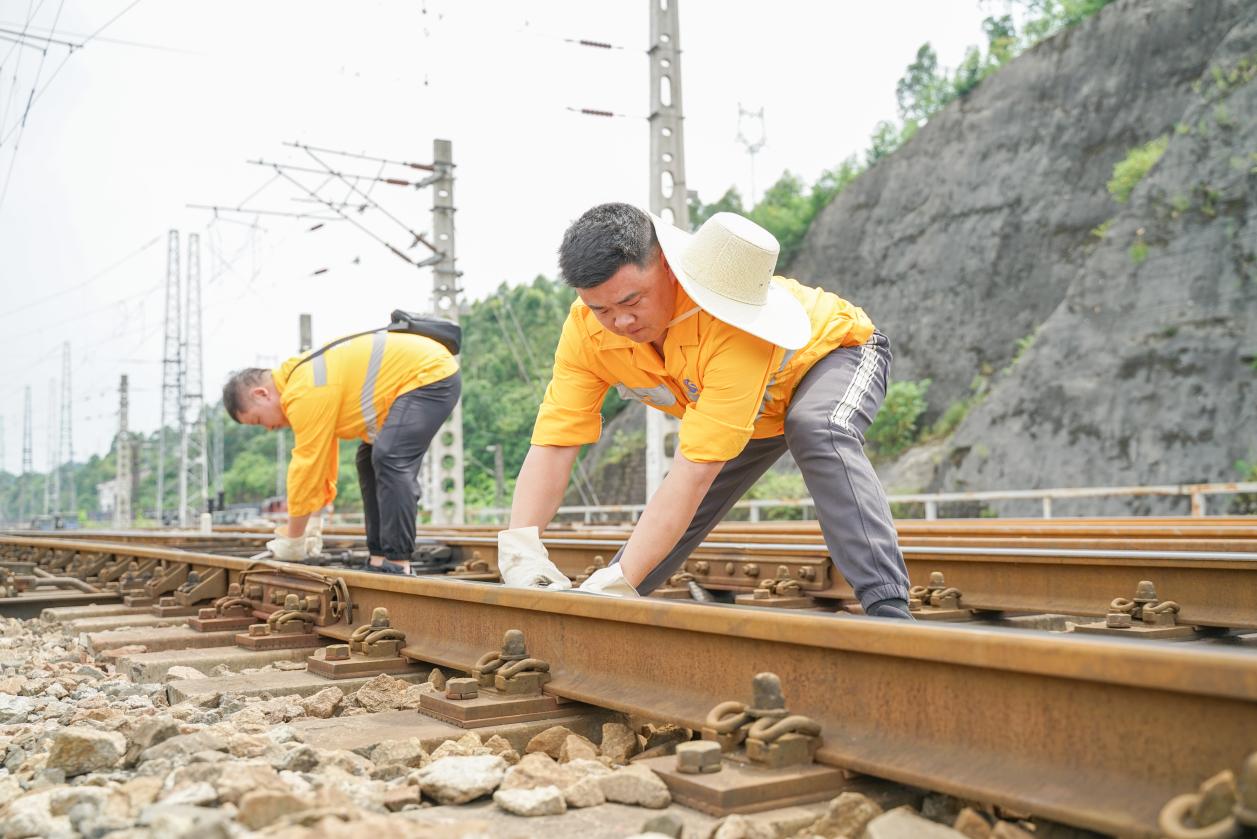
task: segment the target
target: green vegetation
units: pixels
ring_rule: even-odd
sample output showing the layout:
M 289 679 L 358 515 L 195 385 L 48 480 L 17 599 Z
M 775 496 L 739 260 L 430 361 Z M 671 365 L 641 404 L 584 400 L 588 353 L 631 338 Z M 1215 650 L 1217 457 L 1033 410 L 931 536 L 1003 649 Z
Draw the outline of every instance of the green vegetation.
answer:
M 1244 493 L 1233 496 L 1228 512 L 1232 515 L 1257 515 L 1257 493 Z M 1257 481 L 1257 459 L 1252 462 L 1241 459 L 1234 463 L 1238 481 L 1249 482 Z
M 1107 182 L 1107 187 L 1114 200 L 1122 204 L 1127 203 L 1133 190 L 1164 154 L 1168 144 L 1168 135 L 1162 135 L 1143 145 L 1131 149 L 1123 160 L 1114 165 L 1113 177 Z
M 1131 261 L 1135 266 L 1139 266 L 1147 259 L 1148 253 L 1148 247 L 1146 243 L 1141 240 L 1137 240 L 1128 248 L 1128 255 Z
M 975 375 L 970 385 L 970 394 L 966 397 L 950 404 L 934 424 L 921 438 L 922 442 L 940 439 L 949 435 L 960 425 L 971 409 L 977 406 L 986 398 L 990 376 L 979 373 Z
M 930 379 L 916 381 L 896 381 L 891 383 L 879 413 L 865 435 L 870 456 L 881 461 L 896 457 L 916 442 L 920 431 L 920 420 L 927 407 L 926 394 L 930 385 Z
M 746 495 L 747 499 L 764 499 L 797 500 L 808 497 L 808 492 L 800 472 L 778 472 L 770 470 L 755 483 Z M 760 510 L 760 520 L 801 520 L 803 516 L 803 509 L 795 504 L 779 507 L 767 507 Z M 748 518 L 747 512 L 739 511 L 738 519 Z

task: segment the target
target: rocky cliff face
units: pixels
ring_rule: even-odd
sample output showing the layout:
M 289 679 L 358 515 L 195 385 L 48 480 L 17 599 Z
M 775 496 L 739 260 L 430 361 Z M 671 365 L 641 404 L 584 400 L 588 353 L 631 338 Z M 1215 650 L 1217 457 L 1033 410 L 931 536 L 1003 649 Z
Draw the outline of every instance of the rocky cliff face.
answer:
M 803 281 L 825 285 L 863 306 L 891 339 L 896 351 L 895 378 L 931 379 L 931 418 L 968 395 L 976 374 L 986 377 L 988 389 L 920 480 L 921 488 L 980 489 L 1233 480 L 1235 459 L 1257 455 L 1257 73 L 1257 6 L 1249 0 L 1120 0 L 1094 18 L 1032 49 L 936 116 L 905 146 L 854 182 L 816 220 L 790 272 Z M 1129 150 L 1163 134 L 1169 137 L 1168 149 L 1123 207 L 1113 202 L 1104 185 Z

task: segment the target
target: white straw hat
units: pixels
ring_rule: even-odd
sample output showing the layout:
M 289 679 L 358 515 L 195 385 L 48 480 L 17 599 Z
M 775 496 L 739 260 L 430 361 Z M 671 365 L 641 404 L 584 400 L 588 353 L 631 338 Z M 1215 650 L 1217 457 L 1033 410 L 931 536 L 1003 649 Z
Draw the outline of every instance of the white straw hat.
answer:
M 811 338 L 811 321 L 802 304 L 787 290 L 771 279 L 779 253 L 779 244 L 772 234 L 748 219 L 734 213 L 721 212 L 712 216 L 692 235 L 651 214 L 651 218 L 663 253 L 684 290 L 697 305 L 717 319 L 788 350 L 801 349 Z

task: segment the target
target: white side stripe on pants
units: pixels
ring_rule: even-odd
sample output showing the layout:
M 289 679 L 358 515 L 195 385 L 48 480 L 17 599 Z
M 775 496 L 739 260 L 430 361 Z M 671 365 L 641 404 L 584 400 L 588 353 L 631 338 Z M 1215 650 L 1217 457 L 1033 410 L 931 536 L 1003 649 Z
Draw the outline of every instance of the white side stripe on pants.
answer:
M 867 393 L 879 366 L 879 357 L 873 344 L 869 342 L 861 346 L 861 357 L 858 367 L 845 392 L 831 413 L 829 420 L 831 425 L 848 432 L 852 430 L 851 420 L 854 413 Z

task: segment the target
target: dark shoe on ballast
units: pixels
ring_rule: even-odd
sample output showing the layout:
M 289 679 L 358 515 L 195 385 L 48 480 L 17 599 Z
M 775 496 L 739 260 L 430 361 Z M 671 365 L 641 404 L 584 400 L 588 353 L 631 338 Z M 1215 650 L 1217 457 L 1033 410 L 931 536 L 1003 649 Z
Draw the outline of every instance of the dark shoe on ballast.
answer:
M 366 570 L 377 573 L 409 575 L 409 573 L 404 565 L 383 558 L 378 566 L 369 561 L 366 566 Z
M 868 616 L 916 621 L 908 609 L 908 604 L 906 600 L 895 598 L 888 598 L 873 603 L 864 611 Z

